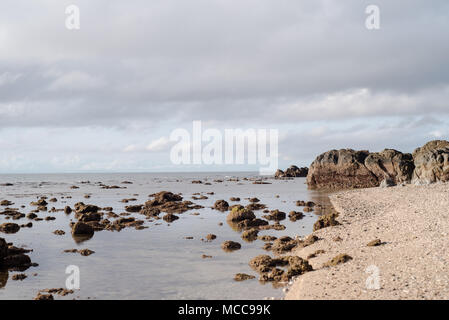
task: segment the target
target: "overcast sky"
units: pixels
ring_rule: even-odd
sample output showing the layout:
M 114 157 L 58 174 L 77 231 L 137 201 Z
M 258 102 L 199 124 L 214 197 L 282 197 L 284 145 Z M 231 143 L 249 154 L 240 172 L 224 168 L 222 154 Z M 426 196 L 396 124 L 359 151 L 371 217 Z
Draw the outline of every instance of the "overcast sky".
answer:
M 239 0 L 136 0 L 130 1 L 108 0 L 2 0 L 0 4 L 0 172 L 142 171 L 245 170 L 253 167 L 179 167 L 169 162 L 170 143 L 167 136 L 176 128 L 191 129 L 193 120 L 202 120 L 205 128 L 255 128 L 278 129 L 280 136 L 280 166 L 307 165 L 319 154 L 330 149 L 346 147 L 379 151 L 387 147 L 409 152 L 431 139 L 447 139 L 449 134 L 449 2 L 445 0 L 372 1 L 350 0 Z M 71 3 L 80 7 L 81 30 L 67 30 L 65 9 Z M 372 3 L 380 7 L 380 30 L 367 30 L 365 8 Z

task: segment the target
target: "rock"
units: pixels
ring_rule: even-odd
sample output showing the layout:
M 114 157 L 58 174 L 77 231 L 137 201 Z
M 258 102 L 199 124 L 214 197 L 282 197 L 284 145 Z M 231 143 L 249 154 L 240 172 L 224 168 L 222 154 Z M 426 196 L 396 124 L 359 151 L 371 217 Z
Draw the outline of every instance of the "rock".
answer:
M 377 186 L 378 182 L 376 176 L 365 167 L 364 162 L 369 155 L 369 151 L 355 151 L 351 149 L 343 149 L 339 150 L 332 150 L 318 156 L 315 161 L 311 164 L 307 178 L 307 183 L 310 188 L 324 189 L 355 188 L 361 188 Z
M 29 219 L 33 219 L 37 218 L 37 215 L 34 213 L 32 212 L 28 214 L 25 216 Z
M 171 222 L 175 221 L 175 220 L 179 219 L 179 217 L 173 214 L 169 213 L 167 214 L 164 216 L 163 215 L 163 220 L 165 220 L 165 221 L 170 223 Z
M 65 235 L 65 231 L 61 230 L 55 230 L 53 233 L 56 235 Z
M 38 293 L 36 297 L 35 296 L 34 300 L 41 300 L 45 301 L 45 300 L 49 301 L 50 300 L 54 300 L 54 298 L 52 294 L 46 294 Z
M 78 251 L 82 256 L 88 256 L 96 252 L 89 249 L 83 249 Z
M 284 253 L 289 252 L 300 245 L 302 243 L 300 240 L 292 239 L 293 238 L 287 236 L 283 236 L 275 240 L 271 248 L 274 253 L 280 254 Z
M 84 222 L 99 221 L 102 219 L 102 215 L 100 213 L 96 212 L 89 212 L 87 213 L 82 213 L 84 214 L 77 213 L 76 215 L 76 219 L 77 217 L 79 221 Z
M 302 212 L 292 211 L 288 214 L 288 216 L 290 220 L 290 221 L 294 222 L 303 218 L 304 216 L 304 214 Z
M 97 213 L 100 209 L 98 206 L 94 205 L 87 204 L 87 205 L 81 202 L 79 202 L 74 205 L 76 213 L 78 214 L 93 213 Z
M 248 200 L 252 203 L 257 203 L 261 201 L 259 199 L 254 197 L 255 198 L 251 198 Z
M 253 241 L 257 239 L 258 233 L 259 231 L 256 229 L 249 229 L 251 230 L 247 230 L 242 233 L 241 238 L 246 241 Z
M 144 205 L 134 205 L 130 206 L 126 206 L 125 209 L 127 212 L 131 212 L 135 213 L 136 212 L 140 212 L 143 206 Z
M 265 204 L 255 203 L 251 203 L 246 206 L 246 208 L 249 210 L 255 210 L 253 211 L 261 210 L 266 208 L 266 205 Z
M 371 241 L 366 245 L 370 247 L 378 246 L 382 245 L 382 241 L 380 239 L 376 239 Z
M 419 185 L 422 184 L 428 184 L 438 182 L 445 182 L 449 181 L 449 142 L 442 140 L 437 140 L 426 143 L 423 147 L 417 149 L 413 152 L 413 156 L 415 167 L 412 180 L 412 183 Z
M 14 274 L 11 278 L 12 278 L 12 280 L 16 281 L 20 280 L 21 281 L 27 278 L 27 275 L 22 273 L 18 274 Z
M 213 208 L 220 211 L 224 211 L 223 212 L 228 210 L 229 206 L 228 202 L 227 202 L 224 200 L 217 200 L 214 205 Z
M 41 207 L 45 207 L 48 203 L 45 201 L 46 200 L 42 198 L 35 202 L 31 202 L 30 205 L 35 206 Z
M 237 202 L 241 201 L 240 200 L 240 198 L 238 197 L 232 197 L 231 196 L 230 201 Z
M 302 177 L 306 177 L 308 173 L 309 169 L 306 167 L 298 168 L 297 166 L 293 165 L 289 167 L 285 172 L 279 169 L 277 170 L 275 174 L 275 178 L 285 178 Z
M 341 224 L 337 221 L 335 219 L 337 215 L 334 213 L 329 213 L 331 214 L 326 214 L 319 217 L 318 220 L 314 223 L 313 230 L 315 231 L 324 228 L 332 226 L 340 225 Z
M 379 186 L 381 188 L 386 188 L 395 186 L 396 184 L 393 180 L 389 178 L 385 178 L 381 183 Z
M 340 150 L 331 150 L 321 155 L 312 163 L 307 178 L 307 182 L 310 188 L 323 189 L 362 188 L 377 187 L 386 178 L 391 179 L 395 183 L 410 182 L 413 173 L 414 167 L 412 155 L 402 153 L 396 150 L 388 149 L 378 153 L 369 153 L 369 151 L 357 151 L 350 149 L 342 149 Z
M 303 242 L 302 245 L 305 247 L 313 244 L 319 240 L 320 240 L 317 236 L 313 235 L 308 236 Z
M 94 233 L 94 229 L 90 225 L 83 222 L 78 222 L 74 224 L 72 228 L 72 235 L 93 235 Z
M 221 247 L 223 250 L 228 252 L 238 250 L 241 248 L 241 244 L 237 243 L 239 242 L 230 241 L 226 241 L 221 244 Z
M 352 257 L 346 254 L 340 254 L 333 258 L 324 265 L 326 267 L 336 266 L 336 265 L 344 263 L 349 261 L 353 259 Z
M 2 200 L 0 203 L 1 206 L 8 206 L 13 204 L 14 203 L 8 200 Z
M 0 238 L 0 264 L 1 266 L 1 261 L 7 256 L 8 252 L 8 245 L 4 238 Z
M 207 242 L 208 241 L 212 241 L 212 240 L 216 239 L 216 235 L 212 234 L 208 234 L 206 237 Z
M 238 222 L 246 220 L 251 220 L 256 219 L 255 215 L 252 211 L 247 209 L 240 206 L 238 207 L 234 207 L 231 211 L 227 216 L 227 220 L 230 221 L 234 222 Z
M 69 214 L 73 211 L 72 210 L 70 206 L 66 206 L 64 209 L 64 213 Z
M 273 210 L 267 215 L 265 215 L 262 217 L 268 220 L 280 221 L 285 219 L 286 218 L 286 214 L 285 213 L 280 211 L 276 209 L 277 210 Z
M 259 236 L 258 239 L 266 242 L 273 241 L 277 239 L 277 237 L 273 236 L 266 235 L 262 236 Z
M 3 258 L 3 266 L 7 267 L 8 268 L 14 268 L 27 267 L 31 266 L 31 260 L 29 256 L 24 254 L 17 254 L 13 255 L 9 255 Z
M 260 255 L 250 260 L 252 261 L 249 262 L 250 267 L 257 271 L 261 275 L 260 280 L 263 281 L 283 282 L 287 282 L 294 277 L 313 270 L 313 269 L 307 260 L 301 258 L 296 256 L 285 256 L 278 258 L 274 259 L 267 255 Z M 289 266 L 285 273 L 283 269 L 275 268 L 279 266 L 282 267 Z
M 182 200 L 182 196 L 165 191 L 161 191 L 161 192 L 155 194 L 149 195 L 153 197 L 154 197 L 154 201 L 155 201 L 159 204 L 163 204 L 169 202 L 183 201 Z
M 18 224 L 14 223 L 5 223 L 1 225 L 0 226 L 0 231 L 6 233 L 13 234 L 11 233 L 16 233 L 20 230 L 20 226 Z
M 234 280 L 237 281 L 244 281 L 248 280 L 255 279 L 255 276 L 242 273 L 238 273 L 234 276 Z
M 379 183 L 385 180 L 391 181 L 394 185 L 402 183 L 408 183 L 411 181 L 413 173 L 415 167 L 412 155 L 407 153 L 405 154 L 393 149 L 385 149 L 384 151 L 377 153 L 370 153 L 364 163 L 367 169 L 371 171 L 376 176 Z

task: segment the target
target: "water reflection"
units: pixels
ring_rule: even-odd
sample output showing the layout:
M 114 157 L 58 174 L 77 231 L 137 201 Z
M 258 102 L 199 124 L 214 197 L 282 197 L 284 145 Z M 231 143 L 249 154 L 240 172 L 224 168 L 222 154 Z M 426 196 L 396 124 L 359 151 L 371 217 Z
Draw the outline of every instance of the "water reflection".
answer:
M 9 275 L 9 274 L 8 270 L 0 270 L 0 289 L 5 287 L 7 283 Z

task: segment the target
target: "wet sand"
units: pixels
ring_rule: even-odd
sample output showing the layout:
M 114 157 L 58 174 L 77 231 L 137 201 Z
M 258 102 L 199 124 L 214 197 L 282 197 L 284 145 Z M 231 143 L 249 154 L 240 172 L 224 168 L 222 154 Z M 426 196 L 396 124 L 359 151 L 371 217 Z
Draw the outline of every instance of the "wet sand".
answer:
M 389 188 L 377 188 L 342 192 L 331 196 L 331 200 L 336 210 L 340 213 L 337 219 L 341 225 L 318 230 L 313 234 L 323 239 L 310 246 L 297 250 L 296 254 L 304 258 L 320 249 L 325 251 L 309 260 L 315 271 L 309 272 L 299 277 L 289 289 L 285 299 L 449 299 L 449 253 L 448 246 L 449 224 L 449 184 L 435 184 L 427 186 L 409 186 Z M 325 263 L 339 254 L 347 254 L 353 259 L 332 267 L 322 267 Z M 381 239 L 381 245 L 375 246 L 366 245 L 376 239 Z

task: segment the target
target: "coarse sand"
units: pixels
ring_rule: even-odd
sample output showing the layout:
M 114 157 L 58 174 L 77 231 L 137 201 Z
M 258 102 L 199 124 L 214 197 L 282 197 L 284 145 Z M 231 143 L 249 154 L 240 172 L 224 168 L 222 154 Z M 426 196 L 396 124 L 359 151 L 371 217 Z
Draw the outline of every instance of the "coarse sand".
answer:
M 308 259 L 315 271 L 309 272 L 299 277 L 288 290 L 285 299 L 449 299 L 449 184 L 435 184 L 424 186 L 407 185 L 390 188 L 376 188 L 341 192 L 330 196 L 331 201 L 339 214 L 337 219 L 342 225 L 322 229 L 314 232 L 321 240 L 310 246 L 298 250 L 294 253 L 306 259 L 311 253 L 316 253 L 316 257 Z M 348 261 L 331 267 L 323 267 L 324 264 L 339 254 L 346 254 L 353 258 Z M 366 246 L 375 239 L 380 239 L 381 244 L 376 246 Z

